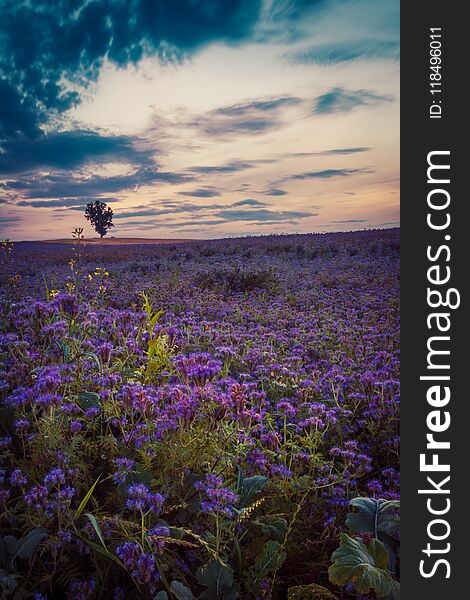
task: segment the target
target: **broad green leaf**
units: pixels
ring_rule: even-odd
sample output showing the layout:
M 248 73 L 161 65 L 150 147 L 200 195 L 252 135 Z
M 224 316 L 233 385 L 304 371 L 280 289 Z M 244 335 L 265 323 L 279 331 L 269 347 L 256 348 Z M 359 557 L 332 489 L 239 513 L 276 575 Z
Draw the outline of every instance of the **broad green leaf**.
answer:
M 168 596 L 166 592 L 167 591 L 161 590 L 154 596 L 153 600 L 168 600 Z
M 206 565 L 200 568 L 196 574 L 198 583 L 210 589 L 215 593 L 217 598 L 224 590 L 228 590 L 232 587 L 234 580 L 233 575 L 233 571 L 230 566 L 225 566 L 215 560 L 212 560 Z
M 47 530 L 44 528 L 35 528 L 19 540 L 17 541 L 15 550 L 14 554 L 14 558 L 18 557 L 22 559 L 29 559 L 31 558 L 41 542 L 41 541 L 47 537 Z
M 285 536 L 288 526 L 287 521 L 282 516 L 276 515 L 265 515 L 252 521 L 251 524 L 259 528 L 264 535 L 269 538 L 282 542 Z
M 389 535 L 395 535 L 399 528 L 399 518 L 395 513 L 396 509 L 400 507 L 397 501 L 378 500 L 371 498 L 355 498 L 349 502 L 354 507 L 358 509 L 358 512 L 348 514 L 346 520 L 347 527 L 354 533 L 369 533 L 378 539 L 380 533 L 385 533 Z
M 85 410 L 92 407 L 100 407 L 100 398 L 98 393 L 94 392 L 81 392 L 78 398 L 80 407 Z
M 270 540 L 265 543 L 260 555 L 259 555 L 256 560 L 253 567 L 256 572 L 258 579 L 261 579 L 271 572 L 279 569 L 282 565 L 286 557 L 286 553 L 281 550 L 281 542 Z
M 170 588 L 171 592 L 176 596 L 177 600 L 196 600 L 196 598 L 188 587 L 187 587 L 180 582 L 176 581 L 172 581 Z
M 268 478 L 264 476 L 256 475 L 251 477 L 246 478 L 242 478 L 239 484 L 240 500 L 240 506 L 244 507 L 251 502 L 254 497 L 262 492 L 267 482 Z
M 357 591 L 362 594 L 368 594 L 372 589 L 379 598 L 390 597 L 394 600 L 399 600 L 400 594 L 400 587 L 398 582 L 394 580 L 386 569 L 388 562 L 388 554 L 380 540 L 374 539 L 366 545 L 360 541 L 352 538 L 343 533 L 340 538 L 340 546 L 332 555 L 333 564 L 329 568 L 329 578 L 332 583 L 342 586 L 353 583 Z
M 106 550 L 107 548 L 103 538 L 99 525 L 94 515 L 90 513 L 85 513 L 85 516 L 87 516 L 91 523 L 102 545 Z

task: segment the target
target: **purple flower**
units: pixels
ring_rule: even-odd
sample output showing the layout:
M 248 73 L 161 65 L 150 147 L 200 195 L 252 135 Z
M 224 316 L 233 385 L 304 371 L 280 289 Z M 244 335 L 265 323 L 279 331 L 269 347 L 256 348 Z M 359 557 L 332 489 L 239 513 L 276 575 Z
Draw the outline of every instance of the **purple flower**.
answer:
M 75 580 L 71 582 L 67 596 L 67 600 L 86 600 L 94 593 L 96 586 L 95 580 L 87 580 L 85 581 Z
M 48 497 L 49 491 L 45 486 L 38 485 L 32 487 L 29 492 L 24 495 L 24 499 L 27 505 L 33 508 L 38 509 L 44 509 L 46 505 Z
M 14 469 L 10 475 L 9 480 L 11 485 L 20 487 L 26 485 L 27 483 L 27 479 L 20 469 L 18 468 Z
M 228 517 L 234 516 L 235 512 L 232 505 L 237 502 L 238 498 L 237 494 L 228 488 L 224 488 L 222 478 L 213 474 L 207 474 L 203 480 L 195 483 L 194 487 L 200 491 L 203 497 L 200 504 L 202 512 L 222 514 Z
M 149 511 L 159 512 L 161 509 L 164 502 L 164 497 L 157 493 L 152 493 L 146 485 L 142 483 L 130 485 L 127 491 L 126 507 L 131 510 L 146 512 Z
M 65 475 L 64 471 L 60 468 L 54 468 L 45 476 L 44 480 L 44 484 L 49 488 L 56 487 L 54 486 L 59 486 L 65 483 Z
M 82 423 L 76 420 L 71 420 L 70 423 L 70 430 L 73 434 L 78 432 L 82 429 L 83 425 Z

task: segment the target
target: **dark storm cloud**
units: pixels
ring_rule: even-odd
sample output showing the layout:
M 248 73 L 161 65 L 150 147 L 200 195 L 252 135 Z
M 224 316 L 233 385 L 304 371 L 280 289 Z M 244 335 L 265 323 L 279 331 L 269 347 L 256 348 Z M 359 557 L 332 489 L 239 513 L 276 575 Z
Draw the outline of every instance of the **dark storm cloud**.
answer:
M 2 3 L 2 17 L 0 27 L 0 68 L 4 76 L 2 97 L 9 100 L 9 109 L 2 108 L 0 131 L 3 136 L 22 135 L 33 139 L 38 134 L 40 126 L 55 112 L 62 112 L 80 101 L 79 92 L 63 85 L 64 80 L 72 82 L 82 89 L 96 79 L 105 58 L 120 66 L 135 64 L 146 55 L 155 55 L 164 60 L 179 60 L 183 53 L 189 53 L 211 42 L 239 43 L 251 36 L 260 14 L 261 0 L 232 0 L 228 2 L 181 0 L 135 0 L 128 2 L 124 0 L 58 0 L 54 3 L 47 0 L 21 1 Z
M 234 45 L 250 40 L 263 41 L 258 34 L 263 0 L 198 0 L 57 0 L 53 2 L 49 0 L 2 1 L 2 18 L 0 24 L 0 70 L 2 74 L 1 95 L 3 100 L 0 112 L 0 137 L 4 139 L 19 135 L 32 139 L 39 135 L 41 127 L 55 114 L 63 112 L 79 102 L 82 92 L 92 82 L 96 80 L 105 59 L 121 67 L 138 63 L 144 56 L 156 56 L 163 61 L 178 61 L 208 44 L 216 42 Z M 302 17 L 318 5 L 327 4 L 324 0 L 292 0 L 288 2 L 275 1 L 270 4 L 268 19 L 272 26 L 270 32 L 264 32 L 265 41 L 283 32 L 287 23 L 301 22 Z
M 18 137 L 5 141 L 2 145 L 2 153 L 0 153 L 0 173 L 5 174 L 20 173 L 38 169 L 74 169 L 91 162 L 107 162 L 151 164 L 150 157 L 135 148 L 133 140 L 125 136 L 106 136 L 92 131 L 77 130 L 43 135 L 33 140 L 29 140 L 23 137 Z
M 344 63 L 348 63 L 359 60 L 369 60 L 386 59 L 395 61 L 399 61 L 400 51 L 400 46 L 399 41 L 395 40 L 390 41 L 382 40 L 357 40 L 339 43 L 323 44 L 315 46 L 305 50 L 287 53 L 284 57 L 289 63 L 303 65 L 307 64 L 334 65 Z
M 335 88 L 317 97 L 314 104 L 314 112 L 322 114 L 326 114 L 348 112 L 359 106 L 367 105 L 370 106 L 392 101 L 393 97 L 389 95 L 380 95 L 370 90 L 363 89 L 357 90 L 346 90 L 343 88 Z

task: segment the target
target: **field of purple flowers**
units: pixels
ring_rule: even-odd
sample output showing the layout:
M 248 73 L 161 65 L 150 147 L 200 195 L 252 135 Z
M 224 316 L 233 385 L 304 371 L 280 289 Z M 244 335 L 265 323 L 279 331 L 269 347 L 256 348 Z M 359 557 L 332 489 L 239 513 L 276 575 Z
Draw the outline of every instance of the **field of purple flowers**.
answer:
M 3 246 L 0 341 L 0 593 L 7 598 L 206 600 L 398 597 L 399 389 L 399 230 L 338 234 L 279 236 L 160 245 L 99 246 L 23 243 Z

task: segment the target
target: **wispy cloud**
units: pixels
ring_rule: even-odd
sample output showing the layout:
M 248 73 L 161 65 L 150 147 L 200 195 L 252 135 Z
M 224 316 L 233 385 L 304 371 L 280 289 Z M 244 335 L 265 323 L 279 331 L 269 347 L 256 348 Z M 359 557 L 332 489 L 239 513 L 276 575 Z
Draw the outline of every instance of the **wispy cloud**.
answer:
M 193 190 L 183 191 L 178 192 L 178 195 L 192 197 L 203 197 L 201 198 L 210 197 L 216 197 L 221 195 L 221 191 L 213 186 L 204 186 Z
M 150 185 L 154 183 L 184 183 L 193 179 L 192 175 L 160 171 L 152 167 L 135 168 L 131 173 L 107 177 L 99 175 L 76 174 L 65 172 L 54 173 L 47 175 L 38 175 L 26 176 L 20 179 L 6 181 L 1 186 L 5 191 L 18 193 L 24 198 L 34 199 L 41 198 L 99 197 L 103 194 L 115 193 Z
M 314 112 L 321 114 L 342 113 L 349 112 L 359 106 L 370 106 L 393 101 L 393 97 L 389 95 L 381 95 L 367 89 L 351 90 L 347 90 L 341 87 L 337 87 L 317 97 L 314 103 Z
M 400 45 L 398 40 L 384 40 L 364 39 L 362 40 L 356 40 L 316 45 L 304 50 L 286 53 L 283 58 L 291 64 L 304 65 L 309 64 L 328 65 L 333 65 L 361 60 L 371 60 L 384 59 L 398 61 L 400 54 Z
M 330 221 L 335 224 L 355 223 L 359 223 L 368 222 L 368 219 L 347 219 L 345 220 L 336 220 Z
M 223 137 L 237 135 L 250 135 L 264 133 L 273 129 L 277 129 L 285 123 L 283 119 L 284 109 L 304 103 L 300 98 L 292 96 L 282 96 L 270 98 L 262 98 L 217 108 L 202 115 L 188 124 L 189 127 L 197 128 L 203 134 L 213 137 Z
M 285 178 L 284 181 L 294 180 L 317 179 L 332 179 L 337 178 L 348 177 L 357 174 L 370 173 L 371 171 L 367 169 L 361 168 L 342 168 L 340 169 L 326 169 L 315 171 L 309 171 L 292 175 Z
M 238 201 L 232 204 L 232 206 L 247 206 L 258 207 L 262 207 L 266 206 L 266 203 L 253 199 L 248 198 L 240 201 Z
M 16 206 L 24 207 L 45 208 L 52 208 L 59 207 L 64 208 L 79 207 L 80 210 L 84 210 L 87 203 L 95 200 L 97 198 L 89 198 L 73 197 L 71 198 L 59 198 L 51 200 L 43 200 L 21 201 L 17 202 Z M 110 197 L 100 197 L 100 201 L 107 203 L 115 203 L 119 201 L 118 199 Z
M 277 159 L 256 159 L 254 160 L 245 161 L 239 160 L 234 160 L 221 165 L 209 166 L 198 166 L 192 167 L 187 170 L 191 173 L 207 174 L 214 173 L 232 173 L 239 172 L 254 168 L 261 164 L 266 164 L 275 163 Z

